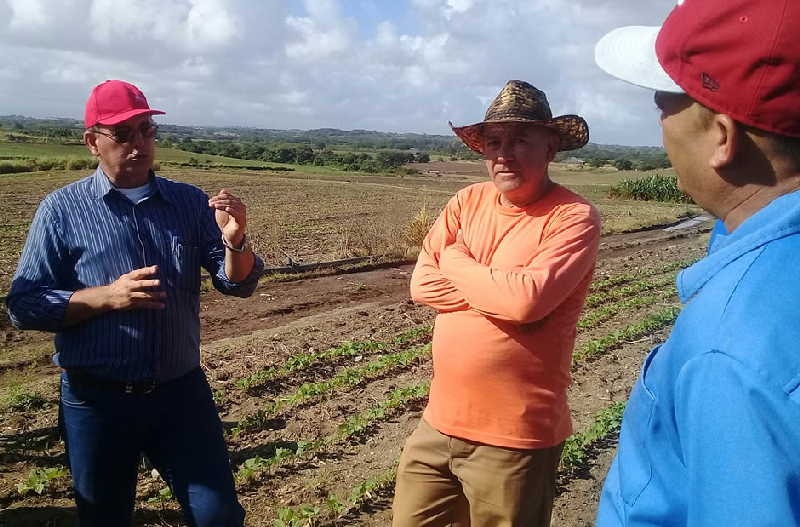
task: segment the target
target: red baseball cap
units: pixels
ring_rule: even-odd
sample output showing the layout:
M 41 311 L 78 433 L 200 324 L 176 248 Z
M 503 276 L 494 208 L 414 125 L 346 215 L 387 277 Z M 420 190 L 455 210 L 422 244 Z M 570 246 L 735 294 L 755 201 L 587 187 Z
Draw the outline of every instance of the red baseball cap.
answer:
M 108 125 L 114 125 L 120 123 L 140 114 L 156 115 L 166 113 L 162 111 L 151 109 L 143 93 L 135 86 L 122 80 L 108 80 L 94 87 L 87 101 L 85 109 L 85 129 L 97 124 Z
M 631 27 L 618 29 L 603 37 L 596 47 L 595 56 L 598 65 L 611 74 L 629 82 L 662 91 L 684 92 L 694 99 L 715 111 L 729 115 L 738 122 L 780 135 L 800 137 L 800 37 L 800 2 L 796 0 L 681 0 L 660 28 Z M 671 80 L 676 89 L 670 89 Z

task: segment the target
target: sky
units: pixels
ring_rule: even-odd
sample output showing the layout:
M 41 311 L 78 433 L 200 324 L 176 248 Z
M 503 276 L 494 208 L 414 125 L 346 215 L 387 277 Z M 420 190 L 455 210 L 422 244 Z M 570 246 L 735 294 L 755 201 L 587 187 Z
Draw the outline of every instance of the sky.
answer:
M 17 114 L 35 117 L 81 117 L 91 87 L 107 79 L 124 79 L 142 88 L 152 107 L 168 112 L 156 120 L 167 124 L 295 129 L 329 128 L 449 134 L 448 120 L 459 126 L 481 121 L 489 103 L 509 79 L 523 79 L 546 92 L 554 115 L 579 114 L 589 122 L 592 142 L 603 144 L 660 145 L 659 119 L 650 92 L 609 77 L 593 63 L 594 44 L 607 32 L 622 25 L 659 25 L 673 7 L 676 0 L 126 0 L 0 0 L 0 115 Z

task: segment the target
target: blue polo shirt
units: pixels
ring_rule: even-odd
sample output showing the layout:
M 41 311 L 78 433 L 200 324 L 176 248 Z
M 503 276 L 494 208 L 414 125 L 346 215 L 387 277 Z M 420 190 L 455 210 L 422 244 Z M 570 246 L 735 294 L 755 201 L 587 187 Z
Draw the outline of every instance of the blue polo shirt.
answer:
M 150 177 L 153 193 L 135 205 L 113 186 L 99 167 L 94 174 L 49 194 L 37 209 L 6 301 L 10 317 L 17 328 L 55 331 L 55 363 L 64 368 L 75 368 L 103 378 L 128 381 L 155 380 L 163 381 L 178 377 L 199 366 L 200 321 L 199 316 L 200 267 L 209 271 L 214 286 L 223 293 L 243 297 L 251 295 L 264 267 L 258 257 L 250 275 L 240 283 L 229 281 L 224 270 L 224 250 L 213 210 L 208 207 L 208 196 L 196 187 L 155 176 Z M 164 310 L 141 309 L 109 312 L 72 326 L 64 326 L 63 319 L 70 297 L 76 290 L 110 284 L 124 273 L 156 264 L 162 290 L 168 294 Z
M 800 304 L 800 190 L 774 200 L 729 234 L 719 231 L 707 257 L 678 275 L 678 292 L 685 306 L 668 340 L 649 354 L 630 397 L 623 420 L 617 455 L 610 469 L 603 490 L 597 518 L 599 527 L 624 526 L 777 526 L 800 526 Z

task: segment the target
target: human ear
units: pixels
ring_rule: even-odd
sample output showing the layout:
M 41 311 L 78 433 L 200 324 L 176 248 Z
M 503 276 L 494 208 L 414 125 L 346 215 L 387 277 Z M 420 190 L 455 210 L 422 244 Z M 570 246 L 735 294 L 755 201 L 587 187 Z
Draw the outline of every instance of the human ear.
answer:
M 547 143 L 546 160 L 548 164 L 553 161 L 557 153 L 560 146 L 560 137 L 555 133 L 549 134 L 549 139 Z
M 83 136 L 84 143 L 87 147 L 87 148 L 93 156 L 98 156 L 99 154 L 96 143 L 97 137 L 92 131 L 86 130 Z
M 738 139 L 739 127 L 735 121 L 729 116 L 725 114 L 716 114 L 713 118 L 709 132 L 713 134 L 713 150 L 709 162 L 710 168 L 719 169 L 723 168 L 732 163 L 736 154 L 739 143 Z

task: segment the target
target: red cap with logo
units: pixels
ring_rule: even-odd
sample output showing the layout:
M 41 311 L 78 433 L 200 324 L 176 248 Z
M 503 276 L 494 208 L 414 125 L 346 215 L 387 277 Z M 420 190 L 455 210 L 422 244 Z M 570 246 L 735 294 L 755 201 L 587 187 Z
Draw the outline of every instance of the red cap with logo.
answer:
M 658 59 L 665 72 L 691 97 L 713 110 L 730 115 L 735 120 L 762 130 L 782 135 L 800 137 L 800 0 L 683 0 L 674 8 L 659 32 L 655 46 Z
M 111 126 L 122 122 L 141 114 L 157 115 L 166 113 L 162 111 L 151 109 L 143 93 L 135 85 L 119 80 L 108 80 L 94 87 L 87 101 L 85 109 L 85 129 L 98 124 Z

